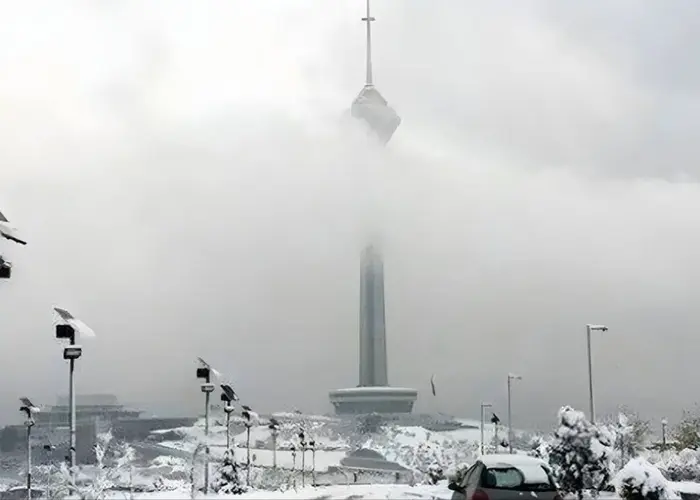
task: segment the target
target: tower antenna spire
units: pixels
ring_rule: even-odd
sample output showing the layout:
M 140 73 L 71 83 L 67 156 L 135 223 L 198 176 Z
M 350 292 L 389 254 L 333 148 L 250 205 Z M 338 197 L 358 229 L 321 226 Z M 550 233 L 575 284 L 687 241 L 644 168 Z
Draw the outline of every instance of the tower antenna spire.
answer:
M 373 86 L 372 58 L 371 41 L 371 22 L 375 21 L 375 18 L 370 16 L 370 0 L 366 0 L 366 17 L 362 17 L 362 21 L 366 22 L 366 38 L 367 36 L 366 45 L 366 79 L 365 86 Z

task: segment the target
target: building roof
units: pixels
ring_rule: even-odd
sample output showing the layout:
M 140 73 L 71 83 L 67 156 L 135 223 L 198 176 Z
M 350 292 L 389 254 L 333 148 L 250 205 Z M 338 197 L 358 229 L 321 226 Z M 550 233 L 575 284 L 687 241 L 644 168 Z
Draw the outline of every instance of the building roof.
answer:
M 373 450 L 362 448 L 350 453 L 340 461 L 340 465 L 345 468 L 388 473 L 404 472 L 408 471 L 408 469 L 394 462 L 387 461 L 381 454 Z

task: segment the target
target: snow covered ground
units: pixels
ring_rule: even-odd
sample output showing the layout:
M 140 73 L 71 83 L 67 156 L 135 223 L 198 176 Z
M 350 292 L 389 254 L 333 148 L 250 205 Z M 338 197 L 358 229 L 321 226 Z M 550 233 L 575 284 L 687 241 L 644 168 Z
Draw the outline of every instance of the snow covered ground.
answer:
M 309 487 L 282 492 L 276 491 L 253 491 L 238 495 L 218 495 L 214 494 L 206 496 L 202 494 L 198 495 L 199 499 L 207 498 L 216 499 L 230 498 L 243 499 L 273 499 L 321 500 L 350 499 L 355 500 L 370 499 L 374 500 L 381 499 L 410 499 L 415 500 L 428 499 L 435 500 L 451 498 L 452 492 L 444 486 L 419 486 L 391 485 L 339 485 L 335 486 L 313 488 Z M 163 492 L 139 494 L 134 497 L 140 500 L 190 499 L 189 489 L 175 492 Z M 124 498 L 123 494 L 115 494 L 109 498 Z

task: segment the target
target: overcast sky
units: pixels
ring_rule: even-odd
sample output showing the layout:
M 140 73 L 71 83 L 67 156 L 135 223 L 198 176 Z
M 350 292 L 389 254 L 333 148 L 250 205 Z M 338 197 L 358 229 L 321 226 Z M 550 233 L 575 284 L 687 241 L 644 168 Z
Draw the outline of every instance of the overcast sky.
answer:
M 159 1 L 47 1 L 4 4 L 0 43 L 0 208 L 30 242 L 27 248 L 1 242 L 0 250 L 15 263 L 13 279 L 0 285 L 0 421 L 19 420 L 16 398 L 24 394 L 49 405 L 66 389 L 67 370 L 52 331 L 51 305 L 63 305 L 94 327 L 99 337 L 85 341 L 77 378 L 78 392 L 114 392 L 124 401 L 171 414 L 193 413 L 202 405 L 194 373 L 198 355 L 231 376 L 242 397 L 259 410 L 329 411 L 327 391 L 357 384 L 359 254 L 369 232 L 380 226 L 385 257 L 390 383 L 421 390 L 417 410 L 478 416 L 480 400 L 491 401 L 504 414 L 507 372 L 524 375 L 513 392 L 517 426 L 548 426 L 562 403 L 587 408 L 585 323 L 606 323 L 611 330 L 592 339 L 599 413 L 627 404 L 649 418 L 673 417 L 696 402 L 700 287 L 700 186 L 699 4 L 694 0 L 658 3 L 525 1 L 381 0 L 374 1 L 375 83 L 404 121 L 385 151 L 369 147 L 360 127 L 343 117 L 364 81 L 364 2 L 359 0 Z M 429 395 L 430 374 L 436 373 L 438 396 Z

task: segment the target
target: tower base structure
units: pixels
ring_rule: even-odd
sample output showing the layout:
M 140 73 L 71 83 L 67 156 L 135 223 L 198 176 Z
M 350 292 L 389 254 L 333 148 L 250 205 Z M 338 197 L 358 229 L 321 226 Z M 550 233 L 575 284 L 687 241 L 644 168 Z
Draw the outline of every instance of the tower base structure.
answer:
M 338 415 L 352 415 L 378 413 L 383 414 L 404 414 L 411 413 L 418 394 L 417 390 L 408 388 L 381 386 L 371 386 L 369 387 L 355 387 L 335 390 L 329 393 L 330 401 Z

